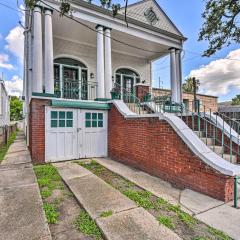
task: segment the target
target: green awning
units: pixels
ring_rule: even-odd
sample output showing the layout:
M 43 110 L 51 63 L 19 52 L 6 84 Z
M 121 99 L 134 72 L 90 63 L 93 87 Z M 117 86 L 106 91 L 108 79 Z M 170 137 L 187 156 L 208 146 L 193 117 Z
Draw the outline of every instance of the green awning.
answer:
M 110 105 L 107 103 L 97 102 L 79 101 L 73 101 L 61 100 L 57 100 L 53 99 L 52 101 L 51 99 L 51 106 L 57 107 L 68 108 L 88 109 L 102 110 L 106 110 L 110 109 Z

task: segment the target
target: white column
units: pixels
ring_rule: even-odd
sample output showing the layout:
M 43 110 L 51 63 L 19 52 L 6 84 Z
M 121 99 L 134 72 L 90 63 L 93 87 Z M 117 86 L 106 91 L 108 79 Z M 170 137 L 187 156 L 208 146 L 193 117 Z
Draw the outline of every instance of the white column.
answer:
M 175 52 L 176 66 L 176 81 L 177 97 L 177 101 L 175 102 L 180 102 L 180 98 L 179 100 L 180 96 L 179 91 L 180 86 L 180 82 L 179 69 L 179 58 L 178 60 L 179 56 L 179 51 L 177 48 Z
M 111 34 L 111 30 L 107 28 L 106 30 L 105 28 L 105 97 L 111 99 L 111 95 L 110 93 L 112 89 L 112 65 L 111 48 L 111 37 L 110 39 Z
M 32 47 L 33 43 L 32 38 L 32 33 L 30 30 L 28 33 L 28 84 L 27 88 L 28 92 L 28 101 L 30 102 L 32 95 L 32 67 Z
M 97 90 L 98 88 L 97 94 L 97 98 L 105 98 L 104 73 L 104 43 L 103 26 L 98 25 L 96 29 L 97 29 L 97 71 L 96 78 L 98 85 Z
M 176 57 L 175 50 L 176 49 L 172 48 L 170 50 L 170 61 L 171 75 L 170 73 L 171 81 L 171 100 L 175 102 L 177 102 L 178 98 L 177 100 L 177 74 Z
M 46 9 L 45 10 L 45 28 L 44 51 L 44 67 L 45 75 L 44 73 L 45 83 L 45 92 L 47 93 L 54 94 L 54 82 L 53 63 L 53 42 L 52 23 L 52 10 Z
M 179 64 L 179 84 L 180 86 L 179 90 L 180 98 L 179 98 L 181 103 L 183 102 L 182 93 L 182 61 L 181 50 L 179 50 L 179 54 L 178 58 Z
M 32 77 L 33 81 L 33 85 L 32 86 L 33 92 L 42 93 L 43 89 L 43 70 L 42 41 L 42 21 L 41 8 L 37 6 L 34 8 L 34 12 L 33 17 L 34 15 L 33 24 L 33 73 Z

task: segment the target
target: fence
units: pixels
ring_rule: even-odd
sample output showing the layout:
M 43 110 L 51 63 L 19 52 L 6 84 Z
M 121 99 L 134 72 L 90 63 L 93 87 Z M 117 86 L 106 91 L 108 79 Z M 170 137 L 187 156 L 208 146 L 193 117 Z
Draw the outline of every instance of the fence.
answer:
M 13 124 L 8 125 L 10 126 L 4 126 L 0 127 L 0 146 L 1 146 L 7 143 L 8 140 L 11 134 L 12 133 L 16 131 L 17 127 L 17 123 L 13 123 Z

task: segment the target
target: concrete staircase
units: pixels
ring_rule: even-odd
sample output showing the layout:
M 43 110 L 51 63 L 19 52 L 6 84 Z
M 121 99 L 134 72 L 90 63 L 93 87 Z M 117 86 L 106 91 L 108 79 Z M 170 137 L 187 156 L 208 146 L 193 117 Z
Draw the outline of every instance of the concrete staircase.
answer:
M 237 164 L 237 156 L 233 154 L 232 155 L 225 153 L 224 148 L 224 146 L 220 146 L 215 144 L 214 138 L 204 136 L 204 132 L 200 131 L 194 131 L 197 136 L 213 151 L 227 161 L 228 161 L 234 164 Z
M 139 105 L 135 103 L 126 103 L 126 104 L 131 111 L 136 113 L 137 114 L 143 115 L 144 114 L 149 114 L 149 111 L 142 106 Z

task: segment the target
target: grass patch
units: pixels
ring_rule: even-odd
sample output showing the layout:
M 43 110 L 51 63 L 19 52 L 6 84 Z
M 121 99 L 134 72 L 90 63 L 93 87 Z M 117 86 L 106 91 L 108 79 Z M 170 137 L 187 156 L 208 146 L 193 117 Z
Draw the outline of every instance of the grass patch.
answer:
M 96 224 L 85 211 L 82 210 L 77 218 L 76 217 L 75 224 L 76 226 L 79 231 L 87 235 L 87 236 L 91 236 L 96 238 L 98 240 L 102 239 L 101 233 L 97 225 Z
M 160 216 L 156 219 L 158 220 L 160 224 L 162 224 L 170 229 L 174 229 L 175 227 L 175 226 L 172 221 L 171 217 L 165 216 Z
M 156 218 L 159 222 L 159 224 L 162 224 L 172 230 L 184 240 L 232 240 L 227 235 L 217 230 L 211 228 L 207 225 L 199 221 L 190 215 L 181 210 L 181 207 L 178 205 L 174 205 L 161 198 L 156 197 L 151 193 L 141 188 L 135 184 L 104 167 L 95 161 L 84 163 L 78 161 L 77 163 L 90 171 L 119 191 L 145 209 Z
M 112 210 L 107 211 L 103 212 L 100 214 L 100 217 L 108 217 L 112 215 L 113 214 Z
M 55 199 L 51 201 L 47 201 L 48 198 L 52 196 L 53 192 L 55 189 L 59 189 L 64 190 L 64 186 L 62 182 L 61 178 L 57 171 L 55 167 L 50 164 L 46 164 L 44 165 L 40 165 L 34 166 L 34 170 L 36 175 L 38 184 L 40 189 L 40 193 L 43 200 L 44 201 L 43 206 L 48 223 L 53 224 L 57 223 L 60 214 L 58 210 L 58 207 L 61 201 L 61 199 Z
M 48 223 L 53 224 L 57 223 L 58 222 L 59 214 L 57 210 L 57 208 L 55 204 L 48 203 L 44 203 L 43 205 L 43 209 L 44 209 L 47 220 Z
M 154 208 L 154 204 L 152 202 L 150 198 L 153 195 L 149 192 L 145 191 L 138 191 L 129 189 L 123 192 L 123 194 L 127 196 L 129 198 L 134 201 L 140 206 L 146 209 L 149 209 Z
M 219 230 L 215 229 L 211 227 L 208 228 L 209 233 L 210 233 L 216 237 L 217 239 L 222 240 L 230 240 L 232 239 L 223 232 Z
M 37 177 L 37 181 L 40 188 L 41 195 L 43 199 L 50 197 L 55 189 L 59 189 L 63 190 L 64 188 L 61 178 L 57 171 L 55 167 L 54 167 L 50 164 L 46 164 L 44 165 L 40 165 L 34 166 L 34 170 Z
M 105 168 L 99 164 L 94 160 L 93 159 L 90 163 L 86 163 L 77 161 L 75 162 L 77 163 L 81 166 L 89 170 L 90 171 L 91 171 L 95 174 L 99 174 L 103 171 L 104 171 Z
M 14 141 L 16 138 L 16 137 L 18 130 L 17 130 L 11 134 L 7 142 L 7 144 L 3 145 L 0 149 L 0 163 L 2 162 L 10 146 Z
M 196 237 L 192 239 L 194 240 L 209 240 L 209 238 L 203 237 L 199 236 L 201 237 Z

